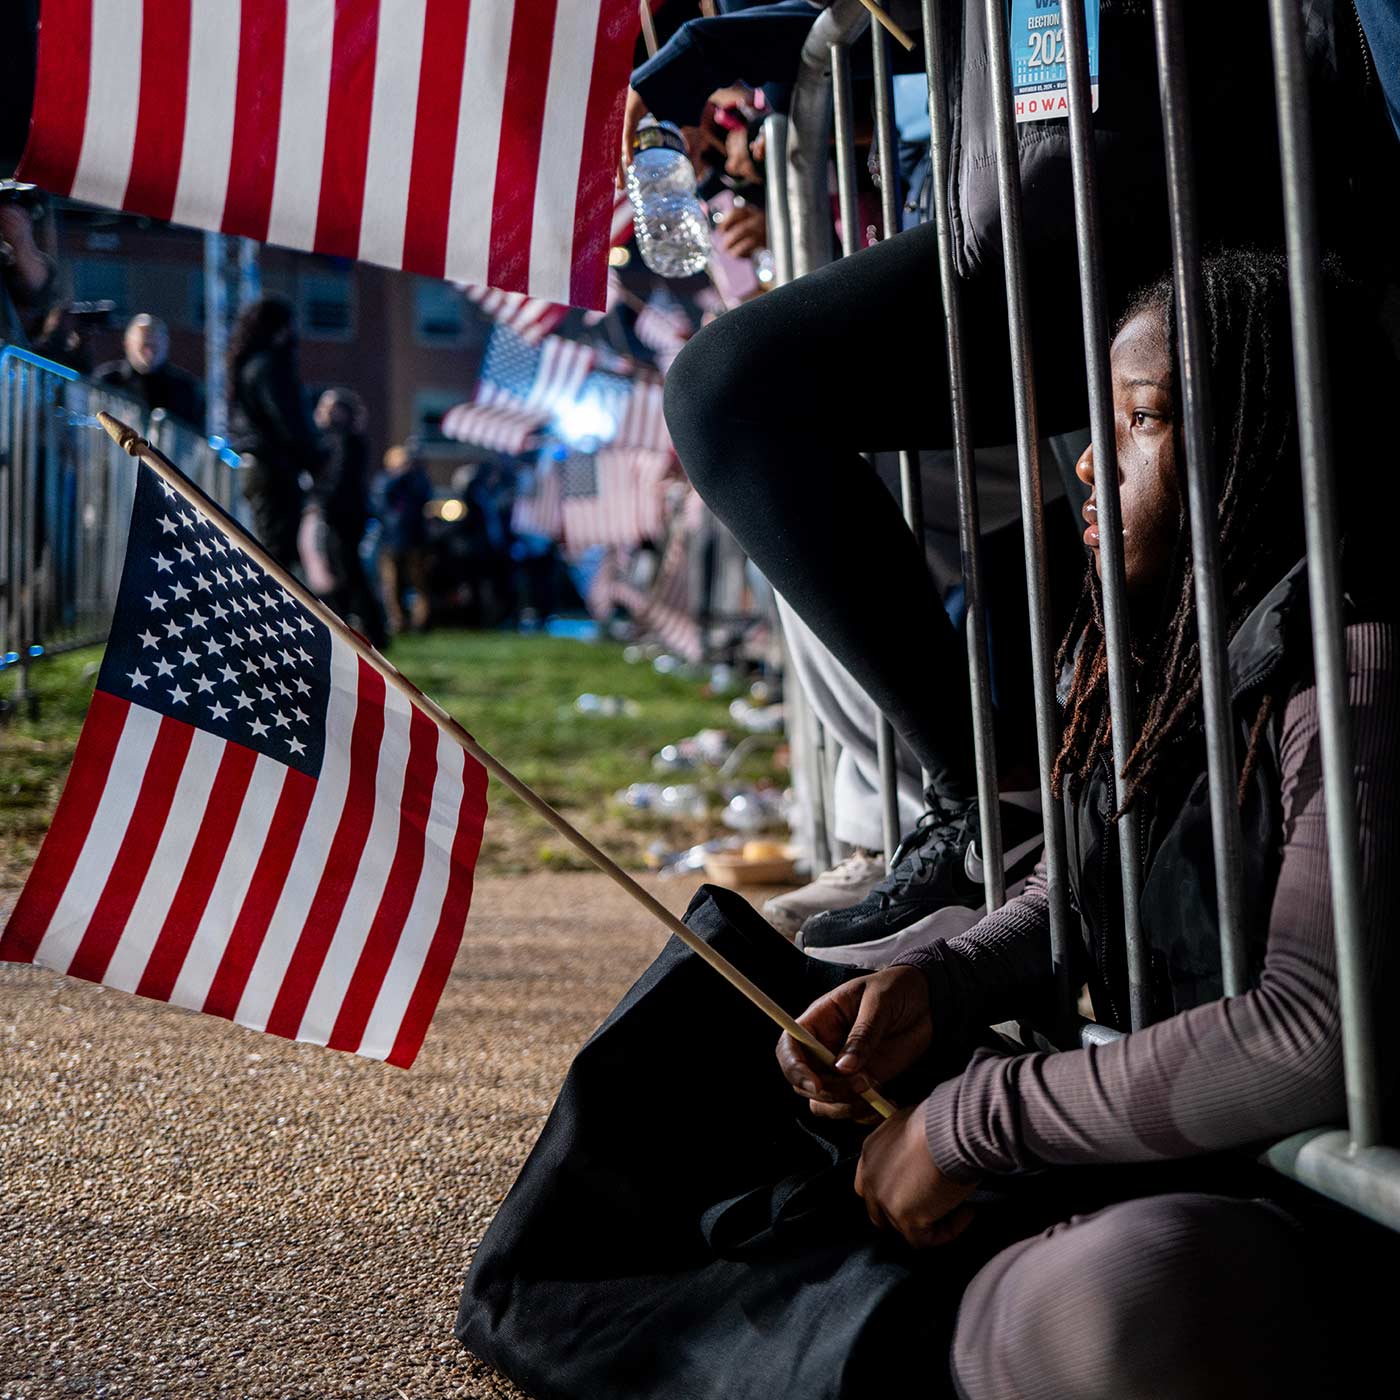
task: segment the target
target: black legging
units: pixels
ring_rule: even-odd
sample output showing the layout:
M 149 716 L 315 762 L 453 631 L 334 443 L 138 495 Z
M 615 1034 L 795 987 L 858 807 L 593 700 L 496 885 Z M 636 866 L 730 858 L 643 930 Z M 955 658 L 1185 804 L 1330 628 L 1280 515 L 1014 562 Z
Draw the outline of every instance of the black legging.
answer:
M 917 545 L 894 502 L 860 452 L 951 446 L 950 408 L 935 229 L 927 223 L 747 303 L 713 322 L 683 349 L 666 380 L 666 417 L 681 461 L 700 495 L 778 590 L 871 696 L 924 766 L 939 796 L 957 802 L 975 795 L 966 658 Z M 1071 253 L 1039 258 L 1029 279 L 1036 341 L 1036 387 L 1042 437 L 1073 430 L 1087 421 L 1078 285 Z M 1015 437 L 1004 282 L 998 264 L 962 287 L 969 422 L 975 442 L 991 446 Z

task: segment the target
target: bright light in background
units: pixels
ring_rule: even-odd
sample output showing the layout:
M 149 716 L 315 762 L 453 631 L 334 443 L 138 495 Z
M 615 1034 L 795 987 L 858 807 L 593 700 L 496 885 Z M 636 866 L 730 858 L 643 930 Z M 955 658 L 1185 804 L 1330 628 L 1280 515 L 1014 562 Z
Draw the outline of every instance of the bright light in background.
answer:
M 454 522 L 462 518 L 465 513 L 464 503 L 459 499 L 452 498 L 442 502 L 440 513 L 442 520 L 450 522 Z
M 561 408 L 554 422 L 553 432 L 572 447 L 583 448 L 590 444 L 594 446 L 611 439 L 617 429 L 616 420 L 602 406 L 595 397 L 588 397 Z
M 612 267 L 619 268 L 627 266 L 631 258 L 630 250 L 624 246 L 618 246 L 610 249 L 608 261 Z

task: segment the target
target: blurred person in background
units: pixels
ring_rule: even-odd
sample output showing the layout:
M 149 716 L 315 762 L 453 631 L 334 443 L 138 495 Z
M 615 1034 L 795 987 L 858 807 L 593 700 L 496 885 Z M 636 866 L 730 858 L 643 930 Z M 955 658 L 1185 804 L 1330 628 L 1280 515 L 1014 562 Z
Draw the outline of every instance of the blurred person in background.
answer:
M 320 515 L 325 555 L 332 581 L 331 606 L 360 630 L 378 649 L 386 645 L 388 637 L 383 608 L 364 566 L 360 550 L 370 518 L 368 466 L 367 411 L 359 395 L 349 388 L 337 387 L 322 392 L 312 417 L 321 435 L 323 455 L 321 468 L 314 480 L 310 497 L 311 508 Z
M 105 311 L 92 312 L 93 303 L 64 303 L 52 306 L 44 318 L 38 334 L 33 338 L 32 347 L 36 353 L 85 375 L 91 374 L 94 363 L 92 336 L 97 318 L 105 315 Z M 98 303 L 100 307 L 110 308 L 111 303 Z
M 291 570 L 299 567 L 298 533 L 308 488 L 321 465 L 320 443 L 306 406 L 297 363 L 297 344 L 291 305 L 280 297 L 266 297 L 245 307 L 234 326 L 228 354 L 229 441 L 241 455 L 243 492 L 253 515 L 253 533 L 278 562 Z
M 52 302 L 57 282 L 55 261 L 40 247 L 35 223 L 44 216 L 45 205 L 32 187 L 0 181 L 0 342 L 29 346 L 28 331 Z
M 383 468 L 374 481 L 372 496 L 374 512 L 381 524 L 379 573 L 390 634 L 402 633 L 405 625 L 404 603 L 407 597 L 409 621 L 414 631 L 425 631 L 430 621 L 430 607 L 427 583 L 427 526 L 425 510 L 433 495 L 432 485 L 413 443 L 393 446 L 385 454 Z
M 148 313 L 139 313 L 129 322 L 123 336 L 123 358 L 99 365 L 94 375 L 98 381 L 118 389 L 143 403 L 148 412 L 160 409 L 191 426 L 203 428 L 205 414 L 203 390 L 193 375 L 168 363 L 169 345 L 168 327 L 162 319 Z
M 475 598 L 478 624 L 483 627 L 498 626 L 515 613 L 514 565 L 512 554 L 515 537 L 511 520 L 515 494 L 513 471 L 501 462 L 486 462 L 477 467 L 465 484 L 462 494 L 466 505 L 465 534 L 469 547 L 469 577 Z

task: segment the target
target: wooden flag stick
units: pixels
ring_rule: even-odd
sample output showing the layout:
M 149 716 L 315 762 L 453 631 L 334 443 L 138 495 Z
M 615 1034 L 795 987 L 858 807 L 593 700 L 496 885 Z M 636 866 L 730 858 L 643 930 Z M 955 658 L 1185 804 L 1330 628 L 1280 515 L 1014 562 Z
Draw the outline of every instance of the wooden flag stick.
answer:
M 654 57 L 658 49 L 658 40 L 651 8 L 650 0 L 639 0 L 639 10 L 642 30 L 647 50 L 648 57 Z
M 915 46 L 915 40 L 874 0 L 860 0 L 860 2 L 877 22 L 907 51 L 912 51 Z
M 834 1068 L 835 1056 L 742 972 L 696 934 L 527 785 L 486 751 L 449 713 L 405 678 L 394 666 L 267 553 L 250 535 L 146 440 L 109 413 L 99 412 L 96 420 L 125 452 L 141 460 L 180 496 L 213 521 L 225 535 L 392 686 L 433 720 L 439 729 L 497 778 L 694 952 L 772 1020 L 811 1051 L 814 1058 L 828 1068 Z M 892 1104 L 872 1088 L 862 1095 L 884 1118 L 895 1112 Z

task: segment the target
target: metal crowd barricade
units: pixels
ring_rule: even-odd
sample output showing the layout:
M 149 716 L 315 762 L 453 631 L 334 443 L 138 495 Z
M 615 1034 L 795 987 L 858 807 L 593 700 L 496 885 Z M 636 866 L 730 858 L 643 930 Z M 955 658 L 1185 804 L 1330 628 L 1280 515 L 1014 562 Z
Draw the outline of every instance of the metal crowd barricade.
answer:
M 227 508 L 233 506 L 236 457 L 223 443 L 212 441 L 158 411 L 147 418 L 143 405 L 116 390 L 86 380 L 70 369 L 11 344 L 0 346 L 0 670 L 17 669 L 16 702 L 31 701 L 31 668 L 44 657 L 103 641 L 107 633 L 119 586 L 136 475 L 133 462 L 95 423 L 96 412 L 106 410 L 137 428 L 163 449 L 201 488 Z
M 1262 1161 L 1300 1182 L 1392 1229 L 1400 1229 L 1400 1149 L 1382 1144 L 1374 1010 L 1365 978 L 1355 783 L 1350 744 L 1344 625 L 1327 395 L 1316 198 L 1299 0 L 1269 0 L 1282 171 L 1314 649 L 1337 951 L 1348 1125 L 1302 1132 L 1264 1151 Z M 1153 0 L 1171 230 L 1179 375 L 1224 988 L 1226 996 L 1246 990 L 1241 845 L 1216 538 L 1217 496 L 1206 378 L 1207 357 L 1181 9 L 1174 0 Z M 1121 1033 L 1076 1016 L 1068 953 L 1078 935 L 1068 908 L 1063 808 L 1049 789 L 1059 737 L 1042 507 L 1043 494 L 1027 292 L 1017 132 L 1012 104 L 1006 0 L 983 0 L 988 34 L 1030 619 L 1031 649 L 1054 969 L 1060 994 L 1060 1018 L 1038 1042 L 1063 1047 L 1108 1043 Z M 1061 0 L 1067 57 L 1070 144 L 1089 404 L 1094 443 L 1115 772 L 1122 772 L 1135 732 L 1108 357 L 1108 307 L 1103 283 L 1084 0 Z M 794 274 L 810 270 L 829 248 L 828 142 L 834 102 L 838 198 L 846 249 L 855 242 L 855 171 L 847 48 L 865 27 L 854 3 L 838 0 L 813 24 L 792 108 L 779 227 L 790 232 Z M 947 206 L 949 125 L 945 104 L 940 0 L 922 0 L 935 198 L 965 569 L 976 571 L 976 514 L 957 287 Z M 1132 1030 L 1144 1028 L 1150 1016 L 1136 817 L 1129 812 L 1120 833 Z M 876 127 L 881 146 L 886 225 L 892 226 L 892 145 L 883 33 L 875 29 Z M 990 738 L 974 646 L 970 662 L 982 805 L 995 811 L 995 769 L 980 741 Z

